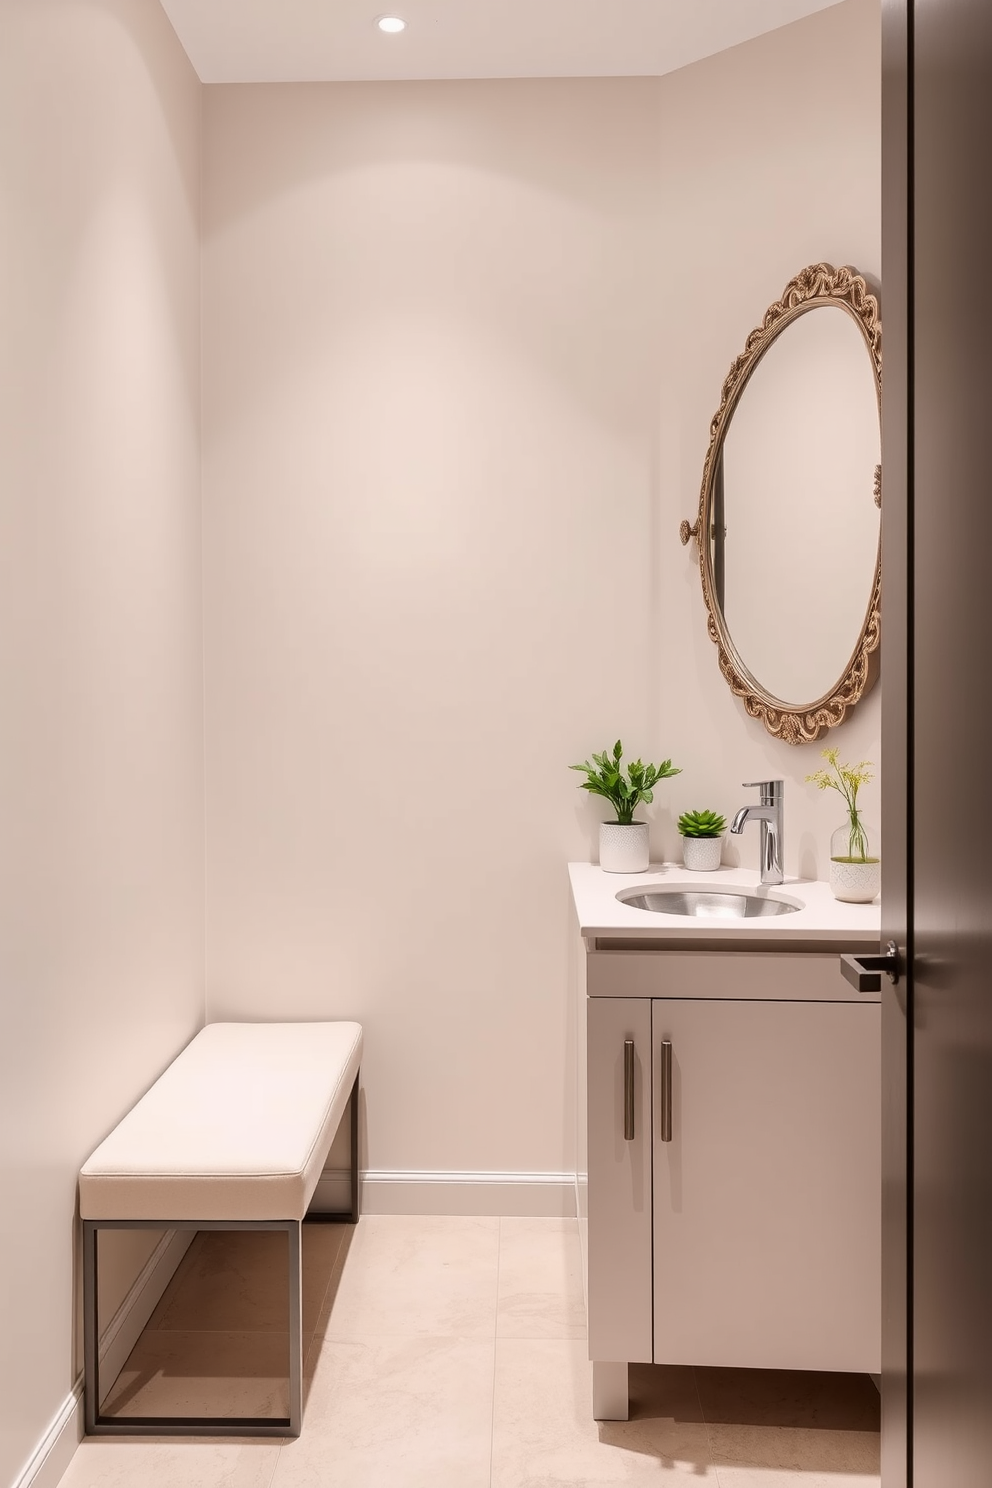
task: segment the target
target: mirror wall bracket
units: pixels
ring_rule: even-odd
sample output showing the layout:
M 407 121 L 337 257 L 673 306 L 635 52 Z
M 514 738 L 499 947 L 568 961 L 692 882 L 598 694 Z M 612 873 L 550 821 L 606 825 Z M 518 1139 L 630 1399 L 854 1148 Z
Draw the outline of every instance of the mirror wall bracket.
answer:
M 679 529 L 680 539 L 683 546 L 687 545 L 691 539 L 698 539 L 699 525 L 698 519 L 694 524 L 690 525 L 688 521 L 683 519 Z

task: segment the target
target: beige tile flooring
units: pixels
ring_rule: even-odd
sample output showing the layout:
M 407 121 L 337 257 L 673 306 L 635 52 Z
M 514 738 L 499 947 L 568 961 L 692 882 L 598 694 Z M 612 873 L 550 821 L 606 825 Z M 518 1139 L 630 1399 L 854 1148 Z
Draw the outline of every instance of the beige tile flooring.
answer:
M 299 1441 L 103 1439 L 84 1441 L 62 1479 L 61 1488 L 596 1488 L 619 1484 L 725 1488 L 868 1488 L 879 1483 L 878 1396 L 868 1377 L 651 1366 L 631 1368 L 631 1421 L 598 1424 L 591 1419 L 591 1369 L 587 1361 L 576 1222 L 550 1219 L 365 1216 L 357 1227 L 315 1224 L 304 1229 L 305 1410 Z M 286 1289 L 281 1235 L 213 1233 L 198 1235 L 111 1393 L 106 1408 L 128 1413 L 286 1412 Z

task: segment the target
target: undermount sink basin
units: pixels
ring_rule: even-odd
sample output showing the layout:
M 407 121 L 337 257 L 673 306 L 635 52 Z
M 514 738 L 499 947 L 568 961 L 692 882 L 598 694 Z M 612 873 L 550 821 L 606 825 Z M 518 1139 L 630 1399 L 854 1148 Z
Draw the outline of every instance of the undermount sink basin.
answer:
M 636 909 L 720 921 L 774 917 L 794 912 L 802 906 L 788 900 L 753 894 L 743 890 L 710 891 L 693 888 L 659 888 L 644 890 L 626 890 L 616 895 L 619 901 Z

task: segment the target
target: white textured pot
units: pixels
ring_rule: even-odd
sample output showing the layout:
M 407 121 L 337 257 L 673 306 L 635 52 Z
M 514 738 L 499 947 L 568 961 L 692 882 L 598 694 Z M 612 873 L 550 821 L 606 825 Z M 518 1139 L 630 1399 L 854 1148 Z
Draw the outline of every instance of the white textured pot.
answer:
M 704 838 L 682 836 L 683 865 L 687 870 L 701 872 L 718 870 L 721 864 L 722 848 L 722 836 Z
M 599 832 L 599 862 L 602 869 L 607 872 L 632 873 L 645 871 L 649 864 L 649 828 L 647 823 L 620 824 L 616 822 L 600 823 Z
M 881 866 L 877 831 L 865 821 L 859 811 L 852 815 L 832 834 L 830 846 L 830 886 L 835 898 L 847 902 L 872 902 L 881 891 Z
M 863 862 L 851 862 L 832 858 L 830 862 L 830 886 L 835 899 L 846 902 L 872 902 L 881 891 L 881 864 L 879 858 Z

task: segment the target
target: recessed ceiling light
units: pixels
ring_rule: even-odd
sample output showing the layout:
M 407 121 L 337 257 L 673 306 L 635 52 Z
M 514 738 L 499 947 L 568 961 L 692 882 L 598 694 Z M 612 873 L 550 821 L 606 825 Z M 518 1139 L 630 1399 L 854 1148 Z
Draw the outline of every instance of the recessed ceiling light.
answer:
M 398 33 L 404 30 L 406 24 L 404 20 L 396 16 L 388 15 L 382 15 L 377 18 L 376 24 L 381 31 L 388 33 Z

